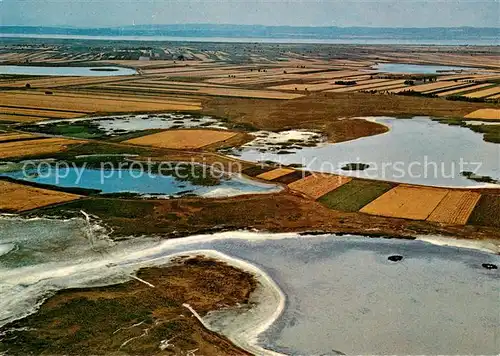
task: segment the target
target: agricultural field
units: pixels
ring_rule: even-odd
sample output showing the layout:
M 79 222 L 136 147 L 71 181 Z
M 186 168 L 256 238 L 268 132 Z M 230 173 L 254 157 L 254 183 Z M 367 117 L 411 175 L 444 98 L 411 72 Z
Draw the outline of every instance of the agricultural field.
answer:
M 375 181 L 371 181 L 354 179 L 347 183 L 342 185 L 336 189 L 320 197 L 318 201 L 327 207 L 331 209 L 348 212 L 354 212 L 358 211 L 366 205 L 386 192 L 394 186 L 390 183 Z
M 20 212 L 55 204 L 57 204 L 72 201 L 81 197 L 77 195 L 37 188 L 15 183 L 0 180 L 0 211 L 9 212 Z
M 468 191 L 449 191 L 444 198 L 430 215 L 427 220 L 430 221 L 451 224 L 465 225 L 481 196 L 481 194 L 479 193 Z
M 191 130 L 170 130 L 150 135 L 143 136 L 125 141 L 126 143 L 144 146 L 151 146 L 160 148 L 181 149 L 197 149 L 233 138 L 239 133 L 219 130 L 209 130 L 193 129 Z
M 473 98 L 478 98 L 489 97 L 500 93 L 500 87 L 493 87 L 487 89 L 476 91 L 469 93 L 467 93 L 463 95 L 464 97 Z
M 363 207 L 359 212 L 375 215 L 390 217 L 394 217 L 417 220 L 426 220 L 448 193 L 448 190 L 444 189 L 403 185 L 399 185 L 379 197 L 369 204 Z
M 69 146 L 81 143 L 82 141 L 58 138 L 40 138 L 27 141 L 26 139 L 20 139 L 12 141 L 7 141 L 0 142 L 0 159 L 13 158 L 22 156 L 24 157 L 35 156 L 43 154 L 56 153 L 66 150 Z
M 97 95 L 92 96 L 88 95 L 75 96 L 59 95 L 56 93 L 47 95 L 43 93 L 9 91 L 0 93 L 0 107 L 4 110 L 8 107 L 12 107 L 26 109 L 34 109 L 73 112 L 83 113 L 88 114 L 100 112 L 128 112 L 161 111 L 192 110 L 199 110 L 201 106 L 194 104 L 190 104 L 175 99 L 152 102 L 151 101 L 145 102 L 138 100 L 121 100 L 118 98 L 104 98 Z
M 348 183 L 353 179 L 348 177 L 323 174 L 313 174 L 309 176 L 288 185 L 290 189 L 300 192 L 314 199 L 317 199 L 347 183 Z
M 464 118 L 469 119 L 473 119 L 492 120 L 500 120 L 500 109 L 479 109 L 464 116 Z

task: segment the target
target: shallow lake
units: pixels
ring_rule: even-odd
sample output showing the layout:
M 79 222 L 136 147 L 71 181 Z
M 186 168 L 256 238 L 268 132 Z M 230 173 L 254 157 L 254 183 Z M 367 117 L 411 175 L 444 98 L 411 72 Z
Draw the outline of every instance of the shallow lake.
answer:
M 232 232 L 168 240 L 145 237 L 114 242 L 109 240 L 98 225 L 87 225 L 84 219 L 58 220 L 37 219 L 27 220 L 10 217 L 0 219 L 0 289 L 3 297 L 0 301 L 0 325 L 29 313 L 40 302 L 40 298 L 63 288 L 103 285 L 127 280 L 129 274 L 140 267 L 165 264 L 173 254 L 193 251 L 214 250 L 251 265 L 272 278 L 286 299 L 282 312 L 272 324 L 256 341 L 260 346 L 285 354 L 334 354 L 338 352 L 349 354 L 495 354 L 500 346 L 497 332 L 500 324 L 499 303 L 499 271 L 482 268 L 483 263 L 500 264 L 500 256 L 480 251 L 435 245 L 416 240 L 374 239 L 350 235 L 300 236 L 296 234 L 276 234 Z M 242 325 L 255 319 L 257 314 L 271 312 L 281 304 L 271 299 L 247 309 L 224 310 L 209 314 L 204 320 L 213 328 L 229 334 Z M 387 258 L 396 253 L 404 258 L 398 262 L 390 262 Z
M 188 128 L 202 127 L 206 128 L 227 129 L 222 121 L 210 116 L 203 116 L 186 113 L 163 113 L 159 114 L 136 114 L 113 116 L 107 116 L 87 118 L 47 120 L 39 123 L 27 125 L 23 128 L 29 131 L 60 135 L 60 134 L 78 137 L 94 137 L 115 136 L 138 131 L 146 130 L 165 129 Z
M 474 70 L 474 68 L 466 67 L 451 66 L 437 65 L 418 65 L 414 64 L 394 63 L 380 63 L 373 67 L 373 68 L 379 71 L 389 73 L 399 73 L 422 74 L 434 74 L 442 72 L 461 71 L 469 71 Z
M 476 133 L 467 128 L 443 124 L 426 117 L 417 117 L 410 119 L 398 119 L 387 117 L 368 118 L 391 128 L 387 133 L 335 144 L 321 143 L 315 147 L 304 147 L 300 149 L 292 149 L 286 148 L 287 154 L 279 154 L 277 150 L 267 149 L 260 139 L 257 145 L 247 144 L 238 154 L 241 159 L 255 162 L 269 160 L 286 164 L 302 164 L 305 169 L 354 176 L 358 177 L 437 186 L 452 186 L 459 187 L 484 185 L 484 183 L 469 180 L 461 175 L 461 171 L 473 171 L 479 175 L 488 176 L 496 180 L 500 179 L 500 145 L 483 141 L 483 134 Z M 362 163 L 369 164 L 370 168 L 360 171 L 347 171 L 340 169 L 348 163 Z
M 69 188 L 80 188 L 98 190 L 103 194 L 116 193 L 136 193 L 144 196 L 169 197 L 173 196 L 194 195 L 208 197 L 223 197 L 259 193 L 269 193 L 278 191 L 281 189 L 278 185 L 262 183 L 239 176 L 234 175 L 221 177 L 218 181 L 219 184 L 209 185 L 204 185 L 202 176 L 197 177 L 183 171 L 178 176 L 152 173 L 147 170 L 133 169 L 121 169 L 109 170 L 97 168 L 73 167 L 60 167 L 45 165 L 34 168 L 28 167 L 27 169 L 0 173 L 1 176 L 37 183 Z M 203 174 L 197 171 L 193 174 Z
M 138 73 L 134 69 L 114 66 L 98 67 L 84 67 L 62 66 L 58 67 L 44 66 L 30 66 L 8 65 L 0 65 L 0 74 L 17 75 L 51 76 L 114 76 L 133 75 Z

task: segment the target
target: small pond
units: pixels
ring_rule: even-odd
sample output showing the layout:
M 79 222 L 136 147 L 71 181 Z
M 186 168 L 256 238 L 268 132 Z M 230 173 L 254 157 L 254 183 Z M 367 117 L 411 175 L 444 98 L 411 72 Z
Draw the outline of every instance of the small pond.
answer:
M 207 197 L 224 197 L 248 194 L 267 193 L 279 191 L 280 187 L 276 185 L 263 183 L 248 179 L 238 175 L 221 174 L 205 170 L 199 165 L 193 165 L 198 169 L 192 169 L 189 165 L 179 168 L 164 170 L 161 174 L 147 168 L 139 169 L 112 169 L 100 168 L 68 166 L 70 167 L 42 164 L 35 167 L 30 167 L 20 170 L 0 172 L 0 176 L 36 183 L 65 188 L 79 188 L 88 190 L 92 192 L 101 194 L 134 193 L 143 197 L 152 197 L 163 198 L 193 195 Z
M 298 147 L 294 140 L 292 144 L 281 149 L 277 148 L 274 140 L 266 141 L 265 137 L 257 137 L 255 141 L 249 143 L 234 153 L 241 159 L 256 162 L 269 160 L 287 165 L 292 164 L 300 165 L 308 170 L 348 175 L 357 177 L 436 186 L 465 187 L 482 186 L 486 183 L 472 180 L 463 176 L 460 172 L 473 172 L 478 176 L 486 176 L 498 181 L 500 177 L 500 145 L 483 141 L 483 134 L 476 133 L 465 127 L 445 125 L 428 117 L 415 117 L 411 119 L 399 119 L 387 117 L 366 118 L 387 126 L 391 129 L 387 133 L 334 144 L 326 143 L 313 139 L 313 147 Z M 351 163 L 367 164 L 369 168 L 362 170 L 343 170 L 342 168 Z
M 372 68 L 381 72 L 392 73 L 398 73 L 421 74 L 433 74 L 449 72 L 464 71 L 470 71 L 476 68 L 464 67 L 453 66 L 437 65 L 418 65 L 414 64 L 394 63 L 379 63 Z
M 30 66 L 8 65 L 0 65 L 0 74 L 15 75 L 51 76 L 114 76 L 133 75 L 138 73 L 134 69 L 114 66 L 108 66 L 104 67 L 100 66 L 96 67 L 58 66 Z

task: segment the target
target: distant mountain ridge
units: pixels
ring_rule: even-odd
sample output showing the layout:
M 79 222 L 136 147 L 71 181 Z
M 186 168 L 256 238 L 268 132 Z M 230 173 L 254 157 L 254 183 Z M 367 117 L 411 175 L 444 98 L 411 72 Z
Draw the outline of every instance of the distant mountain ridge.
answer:
M 241 25 L 188 24 L 183 25 L 142 25 L 118 27 L 94 28 L 59 27 L 33 26 L 0 26 L 0 34 L 7 34 L 67 35 L 94 36 L 156 36 L 179 37 L 206 37 L 249 38 L 276 38 L 299 39 L 334 39 L 353 38 L 376 39 L 383 38 L 406 39 L 441 39 L 450 40 L 473 39 L 500 39 L 500 28 L 483 27 L 485 28 L 463 27 L 446 28 L 442 27 L 422 28 L 390 28 L 368 27 L 316 27 Z

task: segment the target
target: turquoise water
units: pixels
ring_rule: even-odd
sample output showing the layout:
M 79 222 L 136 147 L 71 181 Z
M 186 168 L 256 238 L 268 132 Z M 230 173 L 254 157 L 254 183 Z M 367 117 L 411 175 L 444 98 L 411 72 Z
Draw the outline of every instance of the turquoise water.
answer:
M 386 180 L 397 182 L 438 186 L 466 187 L 481 186 L 485 184 L 470 180 L 461 175 L 461 171 L 472 171 L 479 175 L 488 176 L 496 180 L 500 179 L 500 145 L 483 141 L 483 135 L 472 131 L 468 128 L 446 125 L 432 120 L 428 117 L 415 117 L 411 119 L 399 119 L 388 117 L 368 117 L 364 118 L 387 126 L 391 129 L 387 133 L 334 144 L 326 143 L 313 147 L 305 147 L 299 150 L 287 148 L 288 154 L 280 154 L 259 141 L 256 145 L 246 144 L 239 154 L 241 159 L 254 162 L 270 160 L 286 165 L 293 164 L 300 164 L 308 170 L 354 176 L 362 178 Z M 371 167 L 363 171 L 345 171 L 340 168 L 349 163 L 368 163 Z
M 122 169 L 111 170 L 77 167 L 60 167 L 46 165 L 33 168 L 11 172 L 6 172 L 0 175 L 16 179 L 68 188 L 74 187 L 99 190 L 102 194 L 111 193 L 135 193 L 143 195 L 168 196 L 180 196 L 188 194 L 211 197 L 259 193 L 268 193 L 279 190 L 278 186 L 271 184 L 266 184 L 254 181 L 238 176 L 225 176 L 220 179 L 220 184 L 212 186 L 205 186 L 171 176 L 150 173 L 146 170 Z
M 419 65 L 399 63 L 380 63 L 373 68 L 382 72 L 395 73 L 400 73 L 423 74 L 434 74 L 438 73 L 442 71 L 447 71 L 472 70 L 475 68 L 465 67 L 450 66 L 436 65 Z
M 29 75 L 52 76 L 114 76 L 133 75 L 138 73 L 134 69 L 119 67 L 115 67 L 111 66 L 107 67 L 69 67 L 71 66 L 64 67 L 28 66 L 6 65 L 0 65 L 0 74 L 19 75 Z M 109 69 L 109 71 L 97 70 L 94 69 Z

